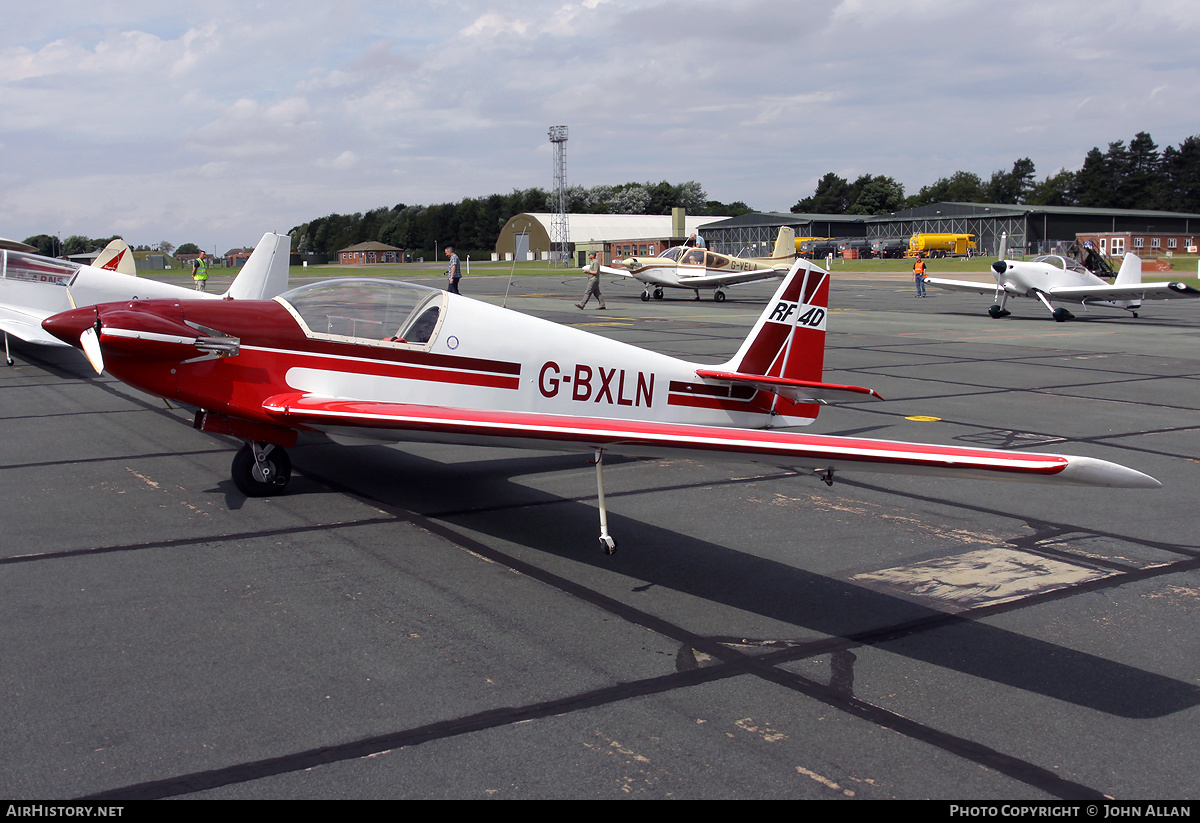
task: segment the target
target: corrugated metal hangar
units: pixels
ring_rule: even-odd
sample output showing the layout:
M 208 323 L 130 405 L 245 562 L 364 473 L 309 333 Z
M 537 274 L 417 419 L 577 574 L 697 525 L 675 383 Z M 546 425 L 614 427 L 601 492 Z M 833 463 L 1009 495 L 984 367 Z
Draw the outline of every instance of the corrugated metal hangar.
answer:
M 830 237 L 878 239 L 893 237 L 908 237 L 917 232 L 975 234 L 979 254 L 994 255 L 998 252 L 1000 235 L 1007 232 L 1010 249 L 1031 254 L 1050 252 L 1055 246 L 1072 244 L 1078 234 L 1101 232 L 1153 232 L 1183 234 L 1200 232 L 1200 215 L 1157 211 L 945 202 L 880 216 L 761 213 L 748 214 L 705 225 L 704 234 L 709 248 L 729 254 L 750 254 L 742 249 L 770 248 L 781 224 L 791 226 L 799 237 Z

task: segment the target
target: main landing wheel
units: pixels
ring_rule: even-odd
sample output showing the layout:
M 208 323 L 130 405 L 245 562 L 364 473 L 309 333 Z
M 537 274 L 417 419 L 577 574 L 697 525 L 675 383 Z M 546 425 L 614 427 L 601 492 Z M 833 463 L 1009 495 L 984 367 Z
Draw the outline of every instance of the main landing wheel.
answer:
M 284 449 L 267 444 L 246 444 L 235 455 L 232 465 L 232 478 L 237 488 L 249 497 L 263 497 L 281 493 L 289 482 L 291 470 L 290 459 Z
M 656 288 L 653 293 L 654 300 L 663 300 L 664 294 L 662 288 Z
M 713 298 L 715 302 L 724 302 L 726 298 L 725 292 L 720 291 L 716 291 Z
M 1074 315 L 1061 306 L 1053 311 L 1052 315 L 1054 320 L 1057 322 L 1064 322 L 1071 319 L 1074 319 Z

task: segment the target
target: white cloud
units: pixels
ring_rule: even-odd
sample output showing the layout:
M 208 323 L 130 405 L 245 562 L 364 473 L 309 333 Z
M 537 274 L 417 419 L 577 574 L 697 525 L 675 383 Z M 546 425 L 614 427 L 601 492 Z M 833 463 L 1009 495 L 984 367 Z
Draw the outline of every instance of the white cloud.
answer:
M 644 180 L 700 181 L 712 198 L 783 210 L 808 193 L 825 171 L 892 175 L 912 190 L 961 169 L 985 175 L 1029 155 L 1043 175 L 1080 162 L 1088 149 L 1147 130 L 1163 146 L 1193 135 L 1200 65 L 1192 43 L 1200 23 L 1200 4 L 1180 0 L 1073 2 L 949 0 L 820 0 L 798 5 L 759 0 L 464 0 L 394 4 L 373 0 L 252 5 L 210 0 L 185 3 L 103 0 L 89 7 L 48 0 L 34 10 L 13 9 L 0 59 L 0 148 L 0 235 L 22 236 L 72 227 L 79 233 L 146 232 L 131 242 L 203 240 L 233 247 L 332 211 L 360 211 L 384 204 L 442 202 L 552 182 L 545 128 L 569 124 L 568 170 L 572 183 L 587 185 Z

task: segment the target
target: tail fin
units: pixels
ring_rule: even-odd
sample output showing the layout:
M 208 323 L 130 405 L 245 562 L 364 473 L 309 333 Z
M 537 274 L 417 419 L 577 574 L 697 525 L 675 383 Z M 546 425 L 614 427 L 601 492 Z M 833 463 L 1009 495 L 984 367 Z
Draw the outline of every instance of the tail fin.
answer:
M 1113 284 L 1118 286 L 1135 285 L 1140 285 L 1142 282 L 1142 262 L 1140 258 L 1132 252 L 1127 252 Z
M 127 244 L 121 238 L 114 238 L 102 251 L 91 265 L 92 267 L 121 273 L 136 277 L 136 269 L 132 252 Z
M 794 264 L 735 356 L 723 367 L 737 373 L 819 382 L 822 377 L 829 287 L 829 273 L 804 258 Z
M 794 259 L 797 255 L 797 250 L 795 242 L 795 231 L 791 227 L 785 226 L 781 226 L 778 233 L 773 253 L 773 258 L 778 259 Z
M 795 263 L 738 352 L 727 364 L 710 369 L 696 369 L 699 376 L 757 390 L 751 404 L 769 415 L 767 426 L 792 426 L 810 424 L 817 416 L 819 405 L 831 401 L 882 399 L 872 390 L 855 386 L 822 383 L 830 273 L 802 258 Z
M 262 238 L 240 272 L 224 295 L 228 299 L 260 300 L 269 299 L 287 290 L 290 261 L 290 236 L 267 232 Z

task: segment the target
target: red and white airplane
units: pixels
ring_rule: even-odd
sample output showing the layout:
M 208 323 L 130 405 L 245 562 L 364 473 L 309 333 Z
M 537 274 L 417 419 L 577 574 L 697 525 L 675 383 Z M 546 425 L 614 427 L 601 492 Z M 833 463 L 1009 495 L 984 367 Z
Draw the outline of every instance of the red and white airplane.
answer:
M 9 349 L 9 335 L 36 345 L 62 346 L 62 341 L 44 332 L 41 321 L 56 314 L 76 307 L 127 299 L 150 298 L 171 298 L 184 300 L 249 299 L 268 299 L 286 290 L 289 276 L 290 236 L 266 233 L 226 292 L 222 294 L 202 292 L 173 284 L 135 276 L 132 254 L 123 240 L 114 240 L 90 266 L 6 248 L 0 249 L 0 331 L 3 335 L 6 361 L 13 364 Z
M 321 432 L 346 443 L 420 441 L 583 451 L 595 455 L 602 545 L 610 554 L 616 543 L 608 533 L 602 470 L 604 453 L 644 456 L 682 455 L 807 468 L 831 485 L 836 472 L 862 470 L 1136 488 L 1158 488 L 1159 481 L 1131 469 L 1099 459 L 803 434 L 773 429 L 811 424 L 825 401 L 879 399 L 870 389 L 821 382 L 830 275 L 806 260 L 796 262 L 735 356 L 721 367 L 698 365 L 436 289 L 395 281 L 348 278 L 305 285 L 267 301 L 137 300 L 77 309 L 50 318 L 42 325 L 55 336 L 88 352 L 94 366 L 144 391 L 197 408 L 194 427 L 246 440 L 233 462 L 233 481 L 250 497 L 282 492 L 292 470 L 285 449 L 297 443 L 297 431 Z

